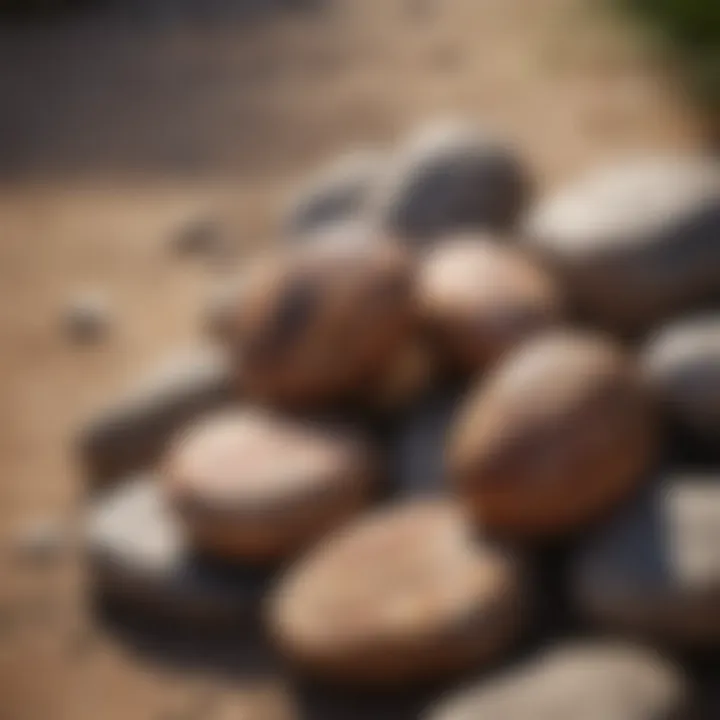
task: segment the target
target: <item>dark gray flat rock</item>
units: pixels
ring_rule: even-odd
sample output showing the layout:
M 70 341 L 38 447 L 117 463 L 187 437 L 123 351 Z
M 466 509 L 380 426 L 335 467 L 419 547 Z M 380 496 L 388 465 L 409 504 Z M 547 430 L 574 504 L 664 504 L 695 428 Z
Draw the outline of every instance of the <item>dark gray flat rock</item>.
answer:
M 233 394 L 230 366 L 223 354 L 210 346 L 182 351 L 167 358 L 145 377 L 141 378 L 116 400 L 100 411 L 81 428 L 78 440 L 81 455 L 92 485 L 104 485 L 126 474 L 146 468 L 158 459 L 171 436 L 189 421 L 201 414 L 231 401 Z

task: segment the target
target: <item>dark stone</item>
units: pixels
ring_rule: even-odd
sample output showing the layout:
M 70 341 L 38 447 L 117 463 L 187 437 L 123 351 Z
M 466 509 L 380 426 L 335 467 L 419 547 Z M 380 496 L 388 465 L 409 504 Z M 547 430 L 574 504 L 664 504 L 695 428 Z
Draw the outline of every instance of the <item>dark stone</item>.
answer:
M 231 367 L 226 358 L 213 348 L 205 347 L 172 356 L 151 374 L 86 423 L 79 436 L 80 453 L 92 485 L 102 485 L 126 474 L 148 467 L 159 459 L 169 439 L 189 421 L 205 412 L 230 402 L 234 398 Z

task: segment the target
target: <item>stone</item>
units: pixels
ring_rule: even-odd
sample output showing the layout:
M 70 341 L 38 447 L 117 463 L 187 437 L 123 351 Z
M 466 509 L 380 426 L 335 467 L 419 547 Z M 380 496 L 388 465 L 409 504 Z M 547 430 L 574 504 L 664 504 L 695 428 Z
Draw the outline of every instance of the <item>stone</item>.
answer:
M 427 124 L 416 130 L 398 150 L 396 155 L 377 182 L 369 205 L 381 228 L 390 235 L 396 237 L 412 246 L 423 246 L 436 240 L 446 233 L 475 228 L 502 231 L 512 228 L 527 203 L 530 192 L 528 173 L 513 149 L 509 145 L 466 122 L 453 120 Z
M 79 343 L 97 342 L 109 332 L 111 321 L 111 313 L 110 304 L 106 296 L 98 291 L 87 291 L 79 294 L 70 301 L 64 312 L 63 323 L 67 336 L 72 340 Z
M 465 371 L 474 372 L 487 369 L 518 344 L 545 329 L 561 322 L 563 314 L 562 301 L 552 278 L 516 248 L 498 243 L 489 234 L 467 233 L 445 241 L 433 248 L 421 259 L 416 291 L 419 315 L 430 336 L 434 338 L 448 364 Z
M 355 218 L 362 214 L 363 207 L 370 191 L 380 172 L 383 165 L 382 155 L 380 151 L 368 149 L 359 149 L 347 152 L 315 171 L 313 175 L 305 181 L 287 208 L 284 221 L 285 237 L 288 242 L 295 242 L 311 236 L 327 226 Z
M 338 425 L 328 425 L 273 415 L 263 410 L 247 408 L 223 411 L 209 416 L 190 427 L 174 441 L 162 465 L 165 487 L 195 546 L 209 556 L 249 562 L 277 561 L 293 555 L 364 508 L 376 487 L 379 468 L 372 446 L 362 434 Z
M 521 561 L 508 550 L 474 539 L 461 509 L 449 501 L 427 499 L 381 509 L 338 530 L 295 565 L 282 578 L 267 602 L 270 632 L 281 652 L 298 670 L 316 678 L 360 685 L 395 685 L 436 678 L 494 660 L 505 652 L 522 632 L 526 595 Z
M 453 488 L 469 506 L 480 525 L 498 533 L 527 538 L 560 535 L 582 528 L 629 496 L 645 479 L 655 455 L 655 415 L 634 363 L 606 338 L 578 331 L 556 330 L 532 339 L 507 356 L 488 377 L 469 393 L 451 430 L 448 445 L 448 477 Z
M 602 626 L 628 633 L 689 647 L 714 647 L 720 643 L 720 485 L 720 473 L 699 473 L 667 472 L 659 477 L 650 487 L 591 537 L 579 551 L 572 572 L 573 595 L 583 612 Z
M 123 476 L 151 466 L 159 459 L 169 439 L 189 421 L 210 410 L 231 402 L 239 392 L 232 378 L 231 367 L 223 353 L 215 348 L 202 346 L 175 352 L 162 360 L 159 365 L 135 382 L 116 399 L 95 414 L 80 430 L 78 442 L 81 459 L 92 485 L 97 486 L 107 484 Z
M 227 340 L 233 315 L 242 300 L 242 283 L 239 278 L 233 277 L 213 285 L 205 299 L 201 312 L 200 324 L 202 329 L 210 339 L 222 342 Z
M 717 446 L 720 441 L 720 314 L 715 315 L 707 314 L 680 320 L 663 328 L 650 339 L 643 353 L 642 367 L 648 382 L 673 420 L 701 440 Z
M 413 322 L 411 290 L 411 262 L 402 249 L 380 242 L 342 244 L 338 243 L 300 245 L 286 251 L 261 257 L 243 273 L 243 299 L 233 316 L 228 344 L 232 354 L 239 362 L 244 387 L 251 399 L 270 405 L 299 408 L 337 403 L 349 397 L 390 362 L 411 335 Z
M 595 641 L 567 643 L 547 651 L 520 666 L 445 697 L 423 716 L 424 720 L 545 720 L 680 720 L 691 717 L 693 702 L 688 682 L 682 672 L 671 662 L 652 650 L 628 643 Z
M 211 216 L 201 216 L 188 220 L 171 238 L 171 247 L 173 251 L 185 255 L 210 255 L 222 249 L 226 241 L 218 220 Z
M 153 473 L 134 476 L 92 500 L 87 512 L 86 535 L 90 585 L 99 593 L 134 610 L 153 613 L 160 618 L 173 618 L 202 623 L 231 624 L 239 622 L 256 608 L 267 578 L 255 568 L 225 567 L 205 561 L 193 551 L 163 492 L 158 478 Z
M 713 297 L 717 298 L 720 284 L 720 245 L 716 241 L 720 228 L 720 164 L 712 160 L 689 158 L 656 157 L 636 160 L 601 169 L 540 203 L 530 215 L 524 234 L 529 248 L 536 252 L 560 278 L 569 295 L 588 318 L 612 330 L 632 335 L 644 332 L 674 315 L 687 311 Z

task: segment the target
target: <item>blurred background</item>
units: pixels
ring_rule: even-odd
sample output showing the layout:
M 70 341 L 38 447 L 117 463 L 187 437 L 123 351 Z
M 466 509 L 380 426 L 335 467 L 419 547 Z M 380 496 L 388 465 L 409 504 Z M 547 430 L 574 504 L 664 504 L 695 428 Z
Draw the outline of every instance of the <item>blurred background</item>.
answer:
M 356 145 L 387 146 L 416 123 L 429 117 L 462 114 L 501 130 L 522 149 L 544 190 L 599 162 L 639 150 L 682 150 L 716 143 L 720 102 L 720 5 L 714 0 L 181 0 L 0 0 L 0 469 L 0 534 L 4 543 L 0 579 L 0 719 L 189 719 L 209 683 L 220 683 L 224 703 L 212 718 L 290 718 L 280 681 L 260 669 L 224 682 L 208 671 L 192 672 L 181 663 L 156 663 L 93 629 L 82 606 L 80 572 L 70 562 L 40 574 L 12 554 L 12 539 L 25 521 L 70 512 L 82 492 L 82 479 L 68 448 L 75 429 L 85 414 L 169 346 L 192 342 L 198 333 L 200 300 L 251 249 L 275 241 L 280 211 L 298 180 L 335 154 Z M 106 342 L 80 348 L 67 343 L 59 329 L 66 305 L 82 292 L 100 292 L 114 327 Z M 189 229 L 220 226 L 231 247 L 208 262 L 191 263 L 173 253 L 173 241 Z

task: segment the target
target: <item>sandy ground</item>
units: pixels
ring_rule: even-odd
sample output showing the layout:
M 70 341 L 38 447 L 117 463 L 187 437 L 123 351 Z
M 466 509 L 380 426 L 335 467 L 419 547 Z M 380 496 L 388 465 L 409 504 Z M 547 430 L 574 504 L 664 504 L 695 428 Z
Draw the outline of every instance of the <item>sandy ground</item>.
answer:
M 274 239 L 277 214 L 297 178 L 332 153 L 355 144 L 387 144 L 421 118 L 460 112 L 502 129 L 525 153 L 543 191 L 600 160 L 630 151 L 694 148 L 702 142 L 701 122 L 674 98 L 667 73 L 651 63 L 643 49 L 574 0 L 339 0 L 308 9 L 277 9 L 248 18 L 205 17 L 194 23 L 172 12 L 153 18 L 96 17 L 39 28 L 0 28 L 0 540 L 0 720 L 167 720 L 189 718 L 268 720 L 293 716 L 292 702 L 282 694 L 282 681 L 259 670 L 227 676 L 195 671 L 136 652 L 93 622 L 82 605 L 81 572 L 72 557 L 49 569 L 29 568 L 12 555 L 9 539 L 28 520 L 71 512 L 82 496 L 83 480 L 68 447 L 79 421 L 152 359 L 197 336 L 200 298 L 224 269 L 176 257 L 167 242 L 185 222 L 215 212 L 245 251 Z M 75 347 L 63 336 L 60 319 L 65 303 L 82 287 L 106 292 L 112 308 L 112 333 L 96 347 Z M 201 706 L 210 687 L 215 702 Z

